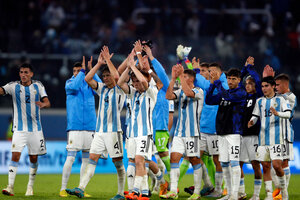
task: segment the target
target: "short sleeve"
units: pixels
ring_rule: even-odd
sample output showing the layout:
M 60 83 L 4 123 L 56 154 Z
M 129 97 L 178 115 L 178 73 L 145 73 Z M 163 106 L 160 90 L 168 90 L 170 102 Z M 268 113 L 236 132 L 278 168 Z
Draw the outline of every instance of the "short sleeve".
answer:
M 41 98 L 47 97 L 48 96 L 45 89 L 44 85 L 40 82 L 39 82 L 38 86 L 40 97 Z
M 169 112 L 173 113 L 175 111 L 174 106 L 174 101 L 173 100 L 169 100 Z
M 5 94 L 7 94 L 12 95 L 13 91 L 13 88 L 15 84 L 13 83 L 15 82 L 12 82 L 8 83 L 5 85 L 1 87 L 4 89 Z
M 129 85 L 128 84 L 129 90 L 129 94 L 128 92 L 127 96 L 129 99 L 133 98 L 134 94 L 135 94 L 136 90 L 133 86 Z
M 177 89 L 179 90 L 175 90 L 173 93 L 175 94 L 176 98 L 174 99 L 178 100 L 180 96 L 180 94 L 182 90 L 183 89 Z
M 199 99 L 197 100 L 202 99 L 204 98 L 203 90 L 200 88 L 194 88 L 192 89 L 195 94 L 194 100 L 195 99 Z
M 98 84 L 96 89 L 93 90 L 100 96 L 102 90 L 105 85 L 104 83 L 98 82 L 96 83 Z
M 148 90 L 147 88 L 146 93 L 150 98 L 155 99 L 157 98 L 158 90 L 156 86 L 150 85 L 149 84 Z
M 260 108 L 259 108 L 261 104 L 262 100 L 263 99 L 259 99 L 257 100 L 252 113 L 253 116 L 260 117 L 261 112 L 260 114 Z
M 288 111 L 292 111 L 291 105 L 287 102 L 289 101 L 287 101 L 283 98 L 279 98 L 281 99 L 281 104 L 282 108 L 281 108 L 283 112 Z

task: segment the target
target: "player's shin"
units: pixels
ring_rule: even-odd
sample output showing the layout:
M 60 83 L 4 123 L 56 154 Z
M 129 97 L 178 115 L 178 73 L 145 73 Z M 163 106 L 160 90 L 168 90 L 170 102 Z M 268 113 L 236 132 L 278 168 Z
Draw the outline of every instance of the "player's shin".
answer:
M 19 163 L 20 162 L 11 161 L 9 166 L 8 181 L 8 185 L 13 188 L 14 186 L 15 179 Z
M 95 172 L 95 167 L 96 169 L 97 162 L 91 159 L 89 159 L 89 164 L 88 164 L 85 172 L 81 180 L 80 181 L 79 188 L 83 190 L 85 190 L 86 187 L 90 180 L 93 176 Z
M 63 168 L 62 179 L 62 183 L 61 190 L 65 190 L 67 188 L 67 184 L 71 173 L 72 166 L 75 160 L 76 153 L 75 151 L 71 152 L 69 150 L 68 155 Z
M 35 163 L 30 163 L 29 178 L 28 186 L 26 187 L 33 187 L 36 175 L 36 173 L 38 168 L 38 164 L 37 162 Z
M 222 162 L 221 165 L 222 166 L 224 179 L 228 194 L 229 195 L 231 195 L 232 189 L 231 172 L 229 164 L 229 162 Z
M 122 197 L 124 193 L 125 181 L 125 177 L 126 175 L 124 165 L 122 160 L 121 160 L 114 162 L 114 164 L 117 170 L 118 184 L 118 194 L 122 195 Z
M 82 152 L 82 162 L 80 172 L 80 178 L 81 180 L 88 164 L 89 158 L 89 152 Z
M 135 163 L 129 162 L 128 164 L 127 173 L 127 177 L 128 189 L 129 193 L 131 193 L 133 189 L 134 185 L 135 177 Z
M 231 162 L 232 178 L 232 195 L 237 198 L 237 197 L 239 190 L 240 181 L 241 173 L 241 169 L 239 163 L 239 161 L 231 161 L 230 164 Z
M 196 194 L 200 195 L 201 184 L 202 176 L 203 171 L 202 168 L 201 164 L 195 164 L 197 165 L 193 165 L 194 173 L 194 186 L 195 184 L 194 194 Z
M 179 163 L 171 163 L 171 170 L 170 174 L 171 186 L 170 191 L 171 191 L 177 194 L 178 181 L 179 177 L 179 172 L 180 174 L 179 167 Z

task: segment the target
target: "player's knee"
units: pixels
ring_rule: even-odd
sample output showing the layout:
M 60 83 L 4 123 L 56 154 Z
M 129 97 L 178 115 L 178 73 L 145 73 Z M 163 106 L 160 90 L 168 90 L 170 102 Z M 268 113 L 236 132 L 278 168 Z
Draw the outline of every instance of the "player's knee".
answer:
M 273 163 L 273 167 L 275 171 L 278 171 L 282 169 L 282 165 L 278 163 Z
M 38 157 L 37 155 L 30 155 L 29 158 L 31 163 L 37 163 Z
M 221 162 L 221 167 L 224 168 L 228 168 L 230 163 L 228 162 Z
M 117 169 L 119 169 L 123 167 L 124 165 L 123 166 L 123 161 L 121 160 L 117 161 L 115 161 L 114 164 Z
M 12 155 L 12 156 L 11 160 L 15 162 L 19 162 L 21 154 L 22 153 L 17 152 L 13 152 Z

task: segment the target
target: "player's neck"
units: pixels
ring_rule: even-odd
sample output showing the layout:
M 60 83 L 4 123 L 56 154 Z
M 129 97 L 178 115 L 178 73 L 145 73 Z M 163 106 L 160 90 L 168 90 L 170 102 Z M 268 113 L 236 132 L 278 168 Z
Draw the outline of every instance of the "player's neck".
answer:
M 267 96 L 265 97 L 268 98 L 273 98 L 275 95 L 275 93 L 273 93 Z
M 26 86 L 30 86 L 32 82 L 31 79 L 30 81 L 24 82 L 21 81 L 21 85 Z

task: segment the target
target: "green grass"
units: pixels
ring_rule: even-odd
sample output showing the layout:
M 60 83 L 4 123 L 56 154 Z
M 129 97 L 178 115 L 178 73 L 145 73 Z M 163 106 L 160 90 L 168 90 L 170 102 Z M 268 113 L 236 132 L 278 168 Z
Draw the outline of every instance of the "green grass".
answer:
M 26 188 L 28 179 L 28 175 L 17 175 L 15 183 L 15 196 L 11 197 L 0 195 L 0 199 L 18 199 L 16 200 L 25 199 L 79 199 L 75 197 L 62 198 L 58 196 L 61 184 L 61 174 L 53 174 L 49 175 L 39 174 L 36 178 L 34 189 L 34 197 L 25 197 Z M 86 189 L 87 193 L 92 195 L 93 197 L 88 199 L 109 199 L 115 195 L 117 190 L 117 176 L 114 174 L 110 174 L 104 175 L 96 174 L 91 180 Z M 290 200 L 296 200 L 300 199 L 300 175 L 292 175 L 290 182 L 289 188 L 289 192 Z M 186 199 L 190 196 L 183 191 L 184 188 L 193 184 L 193 175 L 186 175 L 179 184 L 179 199 Z M 245 179 L 246 189 L 246 193 L 248 194 L 248 198 L 252 197 L 253 189 L 253 175 L 246 175 Z M 78 186 L 79 176 L 78 174 L 74 175 L 71 175 L 68 186 L 69 188 L 73 188 Z M 7 184 L 7 175 L 0 175 L 0 187 L 5 188 Z M 264 187 L 262 186 L 260 198 L 263 199 L 264 197 Z M 151 199 L 159 199 L 159 197 L 153 195 Z M 204 199 L 214 199 L 212 198 L 201 198 Z

